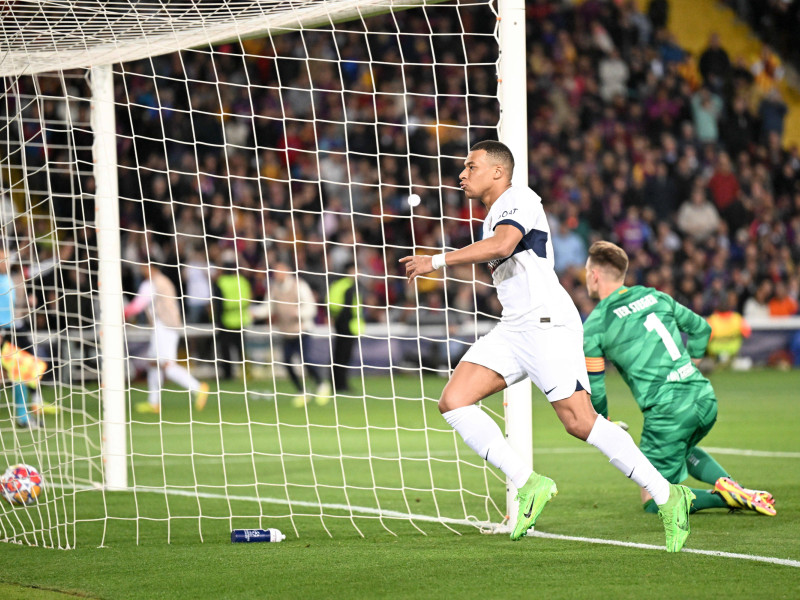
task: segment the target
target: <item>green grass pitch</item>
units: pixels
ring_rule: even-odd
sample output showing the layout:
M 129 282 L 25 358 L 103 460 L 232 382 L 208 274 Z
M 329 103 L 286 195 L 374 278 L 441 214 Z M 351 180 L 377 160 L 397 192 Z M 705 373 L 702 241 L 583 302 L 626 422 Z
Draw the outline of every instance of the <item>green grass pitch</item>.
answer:
M 514 544 L 504 535 L 483 535 L 472 527 L 455 526 L 460 536 L 435 523 L 418 522 L 424 536 L 404 521 L 386 522 L 398 536 L 390 535 L 373 516 L 351 517 L 347 511 L 326 509 L 331 516 L 321 520 L 314 505 L 343 503 L 342 482 L 356 489 L 375 481 L 381 490 L 351 493 L 350 503 L 360 505 L 359 494 L 379 494 L 381 507 L 423 515 L 435 513 L 434 498 L 424 489 L 405 495 L 396 492 L 400 478 L 424 482 L 427 465 L 418 460 L 428 443 L 434 455 L 455 455 L 454 442 L 431 400 L 420 405 L 419 396 L 436 397 L 445 380 L 412 378 L 368 379 L 368 395 L 400 397 L 396 409 L 386 400 L 348 401 L 296 410 L 285 396 L 245 403 L 235 387 L 205 411 L 188 436 L 188 410 L 179 395 L 165 400 L 163 418 L 145 417 L 130 431 L 135 440 L 134 475 L 138 486 L 197 485 L 207 498 L 153 494 L 108 494 L 117 513 L 146 516 L 152 521 L 114 521 L 105 532 L 105 548 L 96 548 L 103 521 L 85 522 L 78 531 L 78 549 L 67 552 L 0 543 L 0 594 L 5 598 L 62 598 L 68 594 L 94 598 L 373 598 L 377 597 L 462 598 L 531 597 L 564 598 L 689 598 L 732 593 L 775 598 L 800 598 L 800 452 L 797 372 L 756 371 L 747 373 L 718 372 L 711 377 L 721 404 L 717 425 L 703 444 L 744 485 L 771 490 L 777 499 L 778 517 L 770 518 L 747 512 L 707 511 L 693 515 L 688 549 L 721 552 L 720 556 L 685 552 L 674 556 L 653 548 L 589 543 L 588 538 L 661 547 L 664 537 L 658 518 L 641 510 L 636 486 L 619 474 L 598 452 L 564 433 L 551 409 L 539 392 L 534 392 L 534 468 L 556 479 L 560 492 L 541 516 L 536 530 L 558 538 L 530 537 Z M 228 495 L 254 496 L 252 469 L 260 469 L 258 480 L 267 482 L 273 468 L 285 469 L 292 500 L 302 500 L 306 516 L 295 516 L 301 535 L 295 537 L 290 519 L 269 517 L 253 524 L 260 514 L 285 515 L 285 507 L 235 499 L 234 514 L 251 515 L 234 526 L 277 526 L 289 535 L 281 544 L 230 544 L 228 520 L 210 518 L 220 513 L 221 472 L 229 484 Z M 642 418 L 620 378 L 608 376 L 611 417 L 627 421 L 636 440 Z M 483 470 L 442 460 L 436 481 L 483 480 Z M 311 429 L 282 427 L 280 437 L 266 425 L 256 430 L 244 426 L 249 420 L 269 423 L 277 417 L 286 425 L 312 423 Z M 326 456 L 363 454 L 368 446 L 380 460 L 347 460 L 344 470 Z M 166 544 L 166 511 L 198 515 L 170 525 L 171 544 Z M 452 492 L 437 494 L 438 503 L 466 502 L 454 483 Z M 731 557 L 737 553 L 793 561 L 788 565 Z M 502 482 L 491 476 L 488 484 L 499 505 L 504 505 Z M 263 497 L 277 497 L 280 491 L 266 484 L 256 491 Z M 493 507 L 469 506 L 469 512 L 491 514 Z M 396 422 L 407 428 L 399 441 L 393 426 Z M 425 436 L 419 429 L 425 425 L 442 431 Z M 253 449 L 263 457 L 256 464 L 246 455 Z M 169 452 L 170 460 L 161 462 L 161 451 Z M 298 458 L 275 458 L 282 451 Z M 355 521 L 366 537 L 359 536 L 351 521 Z M 302 458 L 312 448 L 317 459 Z M 3 449 L 11 447 L 4 431 Z M 224 448 L 227 459 L 214 458 Z M 277 391 L 289 391 L 281 381 Z M 488 403 L 498 409 L 498 398 Z

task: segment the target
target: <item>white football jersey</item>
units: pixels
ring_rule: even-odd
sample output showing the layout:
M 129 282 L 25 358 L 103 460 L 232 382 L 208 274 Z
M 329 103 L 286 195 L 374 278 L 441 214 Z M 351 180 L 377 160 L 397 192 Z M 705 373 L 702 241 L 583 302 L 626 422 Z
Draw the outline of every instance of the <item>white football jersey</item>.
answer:
M 500 196 L 492 206 L 483 224 L 483 239 L 494 236 L 495 228 L 499 225 L 512 225 L 522 233 L 523 238 L 508 258 L 493 260 L 489 264 L 500 302 L 503 308 L 501 320 L 512 330 L 524 330 L 533 327 L 548 327 L 556 325 L 581 326 L 580 316 L 572 300 L 560 283 L 554 270 L 553 249 L 548 222 L 539 196 L 528 187 L 512 186 Z

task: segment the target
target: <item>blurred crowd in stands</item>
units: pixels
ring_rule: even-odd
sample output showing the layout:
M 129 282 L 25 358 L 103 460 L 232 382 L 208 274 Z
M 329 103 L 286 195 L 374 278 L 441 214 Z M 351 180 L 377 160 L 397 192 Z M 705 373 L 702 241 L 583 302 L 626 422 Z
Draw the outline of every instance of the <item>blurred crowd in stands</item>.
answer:
M 800 47 L 797 43 L 797 33 L 800 29 L 800 0 L 761 0 L 754 2 L 750 0 L 724 0 L 757 34 L 763 42 L 771 44 L 783 58 L 792 64 L 795 69 L 800 69 Z
M 631 257 L 630 282 L 651 285 L 670 294 L 705 317 L 724 304 L 741 311 L 765 280 L 774 288 L 766 302 L 782 295 L 797 299 L 800 283 L 797 262 L 800 257 L 800 157 L 796 148 L 782 148 L 783 121 L 787 110 L 777 86 L 762 63 L 773 57 L 768 49 L 753 65 L 743 57 L 730 57 L 714 34 L 697 60 L 678 47 L 670 33 L 657 25 L 666 21 L 667 2 L 650 2 L 651 19 L 636 10 L 634 3 L 585 2 L 576 10 L 559 10 L 551 3 L 535 2 L 530 13 L 532 29 L 530 60 L 531 164 L 533 187 L 541 194 L 554 221 L 554 240 L 560 273 L 584 313 L 590 308 L 580 283 L 586 245 L 597 237 L 611 239 L 622 245 Z M 796 314 L 797 304 L 783 305 L 781 312 Z
M 400 31 L 456 32 L 458 15 L 476 36 L 464 45 L 459 35 L 418 36 L 365 35 L 343 26 L 337 35 L 313 30 L 218 47 L 215 52 L 184 52 L 123 65 L 124 76 L 116 79 L 123 257 L 129 265 L 148 260 L 158 262 L 183 292 L 188 322 L 207 322 L 215 273 L 235 268 L 250 280 L 256 303 L 266 297 L 271 264 L 280 261 L 299 271 L 314 290 L 322 322 L 328 286 L 355 263 L 366 322 L 458 322 L 479 313 L 499 314 L 487 268 L 448 268 L 446 285 L 435 279 L 408 288 L 397 260 L 415 249 L 457 248 L 474 240 L 486 210 L 478 203 L 465 201 L 456 182 L 469 143 L 496 135 L 494 16 L 434 7 L 375 19 L 398 19 Z M 529 153 L 527 163 L 531 187 L 541 196 L 550 218 L 557 272 L 585 317 L 593 307 L 584 290 L 582 270 L 591 241 L 605 238 L 621 244 L 632 258 L 627 282 L 657 287 L 704 316 L 731 309 L 750 317 L 797 315 L 800 290 L 800 151 L 782 144 L 786 105 L 776 84 L 783 72 L 776 54 L 767 48 L 759 57 L 730 56 L 716 35 L 698 58 L 681 49 L 667 27 L 668 0 L 651 0 L 645 13 L 631 0 L 570 2 L 531 0 L 527 3 Z M 424 198 L 412 217 L 405 200 L 412 190 Z M 125 290 L 136 291 L 135 269 L 126 269 Z M 374 63 L 361 62 L 368 53 L 382 58 Z

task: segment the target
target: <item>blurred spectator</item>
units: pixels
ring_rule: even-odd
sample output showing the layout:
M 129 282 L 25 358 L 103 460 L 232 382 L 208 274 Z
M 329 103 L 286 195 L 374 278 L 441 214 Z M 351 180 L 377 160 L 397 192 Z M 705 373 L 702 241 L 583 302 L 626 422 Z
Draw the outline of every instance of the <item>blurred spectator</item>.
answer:
M 718 32 L 713 32 L 709 39 L 708 45 L 700 56 L 699 63 L 699 69 L 703 79 L 703 83 L 716 93 L 721 94 L 723 93 L 730 77 L 731 63 L 727 52 L 720 45 L 720 40 Z
M 761 141 L 764 142 L 768 140 L 771 134 L 777 134 L 778 139 L 782 139 L 784 128 L 784 120 L 787 113 L 788 109 L 778 89 L 773 86 L 767 93 L 761 101 L 758 110 L 758 114 L 761 121 Z
M 669 4 L 668 0 L 650 0 L 648 3 L 647 13 L 654 29 L 657 30 L 665 28 L 668 24 L 669 8 Z
M 720 214 L 724 216 L 739 194 L 740 188 L 738 179 L 732 170 L 732 166 L 729 155 L 725 152 L 721 152 L 718 157 L 715 170 L 708 183 L 708 187 L 712 198 Z
M 554 267 L 557 274 L 561 274 L 571 267 L 582 268 L 586 262 L 587 254 L 585 243 L 579 234 L 568 226 L 567 222 L 564 221 L 557 224 L 552 239 L 554 258 Z
M 656 32 L 657 46 L 660 57 L 666 67 L 668 67 L 672 64 L 678 64 L 682 63 L 688 54 L 677 42 L 673 33 L 666 28 Z
M 600 80 L 600 95 L 606 102 L 610 102 L 615 96 L 626 93 L 629 74 L 629 70 L 627 65 L 622 59 L 619 52 L 616 48 L 612 48 L 609 54 L 600 60 L 599 64 L 598 73 Z
M 148 362 L 147 376 L 148 388 L 147 400 L 136 404 L 135 408 L 138 412 L 151 413 L 159 413 L 161 408 L 161 395 L 163 384 L 165 378 L 192 392 L 195 399 L 195 410 L 204 410 L 209 392 L 208 384 L 199 382 L 183 365 L 177 363 L 177 356 L 183 322 L 179 294 L 173 282 L 154 265 L 150 263 L 143 263 L 138 266 L 142 280 L 135 298 L 123 308 L 125 320 L 131 320 L 145 312 L 152 326 L 149 347 L 145 358 Z
M 703 143 L 716 143 L 719 138 L 719 130 L 718 123 L 722 113 L 723 107 L 723 103 L 720 97 L 707 88 L 703 88 L 692 96 L 691 103 L 694 123 L 697 139 Z
M 760 55 L 751 65 L 751 70 L 755 79 L 754 82 L 757 88 L 764 93 L 776 88 L 776 84 L 784 78 L 784 70 L 781 64 L 779 57 L 765 44 L 762 48 Z
M 677 224 L 680 231 L 698 243 L 702 243 L 709 239 L 718 229 L 720 222 L 719 213 L 712 203 L 707 200 L 703 187 L 696 186 L 692 192 L 689 201 L 683 203 L 678 211 Z
M 736 294 L 732 290 L 718 305 L 717 309 L 709 316 L 708 321 L 711 327 L 711 337 L 708 344 L 707 353 L 720 364 L 728 365 L 736 358 L 743 344 L 743 339 L 749 337 L 751 333 L 751 329 L 746 320 L 735 310 Z
M 14 313 L 16 292 L 11 275 L 11 258 L 4 249 L 0 249 L 0 344 L 3 348 L 4 359 L 7 352 L 16 354 L 22 352 L 18 347 L 14 329 L 15 318 Z M 13 412 L 16 426 L 22 428 L 38 428 L 38 423 L 35 414 L 28 411 L 28 400 L 29 396 L 28 387 L 21 377 L 13 378 L 9 372 L 0 370 L 0 380 L 3 384 L 10 383 L 13 389 L 13 409 L 11 409 L 12 402 L 8 402 L 10 412 Z M 10 352 L 6 344 L 14 345 L 14 350 Z
M 652 233 L 649 227 L 640 217 L 640 211 L 638 207 L 634 206 L 629 206 L 626 212 L 625 220 L 620 221 L 614 229 L 615 236 L 621 246 L 630 255 L 634 254 L 643 247 L 649 240 Z
M 182 270 L 182 278 L 184 289 L 184 300 L 186 308 L 186 324 L 208 323 L 209 310 L 211 303 L 211 273 L 205 255 L 205 251 L 195 248 L 189 254 L 189 258 Z
M 726 148 L 731 156 L 735 157 L 748 150 L 754 139 L 756 134 L 756 128 L 753 117 L 750 113 L 747 106 L 747 100 L 742 96 L 737 96 L 733 101 L 731 110 L 724 122 L 722 138 Z
M 756 289 L 755 294 L 747 299 L 744 304 L 743 311 L 743 317 L 748 320 L 764 319 L 770 316 L 769 301 L 772 295 L 773 289 L 772 281 L 768 279 L 763 279 Z
M 773 297 L 768 301 L 769 312 L 770 316 L 776 317 L 791 316 L 797 314 L 798 310 L 798 301 L 789 294 L 787 283 L 781 280 L 776 283 Z
M 335 392 L 342 393 L 351 391 L 348 374 L 355 344 L 363 329 L 363 323 L 354 263 L 345 266 L 345 274 L 330 285 L 328 296 L 328 305 L 333 326 L 332 371 L 333 387 Z
M 250 325 L 252 318 L 249 311 L 249 306 L 252 296 L 250 283 L 239 270 L 235 252 L 227 250 L 223 257 L 222 268 L 218 270 L 213 293 L 213 320 L 217 345 L 217 363 L 221 365 L 223 379 L 231 379 L 235 375 L 234 362 L 240 362 L 244 377 L 245 353 L 245 342 L 242 330 Z
M 800 67 L 800 51 L 796 45 L 797 25 L 800 15 L 800 3 L 787 0 L 771 0 L 767 2 L 753 2 L 745 0 L 726 0 L 738 12 L 741 18 L 748 22 L 763 41 L 774 46 L 780 54 L 794 63 L 795 68 Z
M 674 215 L 677 205 L 678 189 L 673 179 L 669 174 L 669 166 L 664 162 L 659 162 L 656 166 L 656 174 L 647 178 L 644 190 L 645 196 L 649 205 L 654 209 L 657 221 L 669 220 Z
M 323 405 L 330 401 L 331 389 L 328 379 L 323 376 L 319 367 L 311 364 L 310 358 L 312 335 L 317 309 L 313 292 L 308 284 L 285 260 L 277 259 L 270 270 L 272 277 L 264 303 L 254 303 L 251 312 L 254 319 L 267 320 L 271 326 L 271 331 L 279 336 L 283 352 L 282 363 L 298 393 L 293 399 L 294 406 L 301 406 L 307 403 L 306 387 L 295 369 L 294 362 L 295 358 L 299 358 L 301 374 L 304 368 L 316 384 L 313 396 L 318 404 Z

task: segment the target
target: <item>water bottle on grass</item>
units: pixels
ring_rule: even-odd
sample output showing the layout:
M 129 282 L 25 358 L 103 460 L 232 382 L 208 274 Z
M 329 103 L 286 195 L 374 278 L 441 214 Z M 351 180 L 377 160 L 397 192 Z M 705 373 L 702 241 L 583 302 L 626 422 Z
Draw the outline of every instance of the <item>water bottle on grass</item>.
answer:
M 236 529 L 231 532 L 231 542 L 237 543 L 262 542 L 279 542 L 287 538 L 278 529 L 272 528 L 267 529 Z

